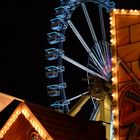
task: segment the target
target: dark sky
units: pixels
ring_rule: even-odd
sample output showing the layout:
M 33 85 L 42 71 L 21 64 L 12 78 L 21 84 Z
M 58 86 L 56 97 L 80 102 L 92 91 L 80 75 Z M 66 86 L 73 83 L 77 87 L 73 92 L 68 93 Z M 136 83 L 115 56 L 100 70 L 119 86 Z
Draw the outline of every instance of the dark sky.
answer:
M 37 1 L 39 2 L 33 1 L 18 1 L 13 0 L 13 1 L 8 0 L 8 1 L 5 0 L 5 4 L 2 9 L 2 13 L 3 11 L 1 22 L 0 21 L 2 32 L 2 39 L 0 51 L 1 52 L 0 59 L 1 57 L 0 84 L 0 91 L 25 99 L 36 102 L 41 102 L 47 104 L 46 93 L 46 86 L 44 81 L 46 80 L 44 73 L 44 60 L 45 62 L 44 54 L 44 50 L 47 44 L 46 37 L 46 33 L 48 32 L 49 22 L 53 9 L 56 3 L 43 0 Z
M 1 36 L 2 36 L 0 44 L 0 91 L 30 101 L 44 105 L 49 106 L 48 101 L 46 85 L 47 81 L 45 77 L 44 68 L 46 66 L 46 62 L 44 54 L 44 49 L 48 47 L 46 34 L 50 31 L 49 27 L 49 19 L 54 18 L 54 13 L 53 9 L 58 6 L 58 0 L 40 0 L 36 1 L 26 0 L 5 0 L 4 6 L 2 8 L 2 15 L 0 20 L 1 30 Z M 70 90 L 67 89 L 68 93 L 73 92 L 78 93 L 84 84 L 83 85 L 78 81 L 76 81 L 72 88 L 72 84 L 71 86 L 72 81 L 71 77 L 75 78 L 77 76 L 76 72 L 78 71 L 76 68 L 65 73 L 66 80 L 69 86 L 70 84 Z M 136 9 L 140 9 L 140 5 L 138 0 L 133 1 L 131 0 L 116 0 L 116 8 Z M 81 79 L 86 77 L 84 75 Z M 70 50 L 74 52 L 74 49 Z M 67 76 L 71 74 L 73 76 Z M 85 88 L 83 91 L 87 89 Z M 66 65 L 69 66 L 69 64 Z

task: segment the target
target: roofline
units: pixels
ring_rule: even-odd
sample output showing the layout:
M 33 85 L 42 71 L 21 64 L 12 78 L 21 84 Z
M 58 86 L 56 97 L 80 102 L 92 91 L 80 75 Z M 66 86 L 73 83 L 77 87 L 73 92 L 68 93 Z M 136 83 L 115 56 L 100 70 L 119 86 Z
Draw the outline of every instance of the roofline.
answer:
M 0 92 L 0 94 L 6 97 L 11 98 L 17 100 L 21 102 L 25 102 L 25 100 L 12 96 L 4 93 Z
M 0 139 L 4 137 L 4 136 L 12 125 L 16 120 L 18 117 L 18 116 L 22 114 L 25 118 L 25 119 L 29 121 L 29 122 L 32 126 L 38 133 L 42 138 L 49 140 L 53 140 L 53 139 L 50 135 L 42 125 L 39 121 L 34 115 L 26 104 L 27 103 L 23 102 L 25 100 L 22 100 L 22 101 L 13 112 L 12 114 L 4 125 L 0 131 Z

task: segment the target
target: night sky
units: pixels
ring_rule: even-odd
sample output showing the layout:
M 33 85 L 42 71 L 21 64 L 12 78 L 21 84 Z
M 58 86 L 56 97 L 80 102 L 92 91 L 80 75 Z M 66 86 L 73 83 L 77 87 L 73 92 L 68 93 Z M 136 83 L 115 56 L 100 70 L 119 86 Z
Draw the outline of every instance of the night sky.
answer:
M 49 19 L 54 18 L 54 8 L 58 6 L 58 0 L 40 0 L 36 1 L 26 0 L 16 0 L 18 1 L 12 0 L 5 0 L 4 6 L 2 8 L 2 13 L 0 21 L 1 28 L 0 57 L 0 91 L 29 101 L 47 106 L 49 106 L 49 100 L 47 96 L 47 80 L 45 74 L 44 67 L 46 66 L 46 62 L 45 58 L 44 49 L 48 47 L 47 38 L 46 34 L 50 31 Z M 69 88 L 65 90 L 70 94 L 74 92 L 79 94 L 81 89 L 84 91 L 87 89 L 82 87 L 86 84 L 79 81 L 79 77 L 75 81 L 75 77 L 78 76 L 77 73 L 78 69 L 71 66 L 67 63 L 67 67 L 71 67 L 71 71 L 66 71 L 65 75 L 66 81 L 69 86 Z M 140 2 L 137 0 L 134 1 L 130 0 L 116 0 L 116 8 L 133 9 L 140 9 Z M 85 78 L 85 75 L 79 71 L 80 75 L 80 79 Z M 81 55 L 79 51 L 73 54 Z M 72 52 L 74 49 L 68 50 Z

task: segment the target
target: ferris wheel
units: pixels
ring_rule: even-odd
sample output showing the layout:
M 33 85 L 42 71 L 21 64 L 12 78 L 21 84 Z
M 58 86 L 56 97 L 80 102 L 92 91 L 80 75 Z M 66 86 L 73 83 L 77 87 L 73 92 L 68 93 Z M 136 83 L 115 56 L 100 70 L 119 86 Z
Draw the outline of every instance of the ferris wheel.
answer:
M 55 17 L 50 20 L 51 26 L 51 32 L 47 33 L 49 46 L 45 51 L 45 55 L 49 65 L 45 67 L 46 72 L 46 76 L 48 79 L 47 92 L 51 99 L 51 108 L 60 112 L 69 114 L 73 116 L 77 113 L 82 106 L 90 99 L 92 100 L 93 104 L 93 110 L 89 119 L 94 120 L 97 115 L 97 112 L 103 98 L 105 99 L 105 93 L 109 94 L 110 90 L 111 78 L 111 53 L 110 44 L 108 40 L 107 42 L 106 25 L 104 24 L 108 24 L 106 21 L 106 17 L 104 17 L 109 11 L 115 7 L 115 3 L 108 0 L 60 0 L 60 6 L 55 8 Z M 86 81 L 88 85 L 88 89 L 84 92 L 77 95 L 71 98 L 67 98 L 66 88 L 68 86 L 64 78 L 65 67 L 63 61 L 63 60 L 79 68 L 80 70 L 85 72 L 87 76 Z M 69 32 L 72 32 L 72 37 L 69 38 L 69 47 L 73 47 L 76 39 L 79 44 L 78 47 L 83 49 L 87 56 L 86 60 L 88 64 L 84 65 L 79 59 L 78 61 L 71 57 L 69 52 L 65 51 L 67 39 L 69 35 Z M 79 100 L 73 107 L 69 108 L 71 102 L 79 98 Z

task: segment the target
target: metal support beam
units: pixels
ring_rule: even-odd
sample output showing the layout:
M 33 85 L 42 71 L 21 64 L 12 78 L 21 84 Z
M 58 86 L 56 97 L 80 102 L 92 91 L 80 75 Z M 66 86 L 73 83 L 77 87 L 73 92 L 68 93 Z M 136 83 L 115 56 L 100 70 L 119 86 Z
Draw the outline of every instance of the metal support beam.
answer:
M 81 109 L 84 104 L 90 99 L 90 95 L 85 95 L 81 97 L 76 104 L 72 107 L 68 113 L 68 115 L 73 116 L 74 117 Z

